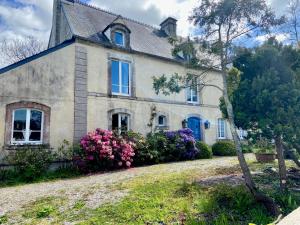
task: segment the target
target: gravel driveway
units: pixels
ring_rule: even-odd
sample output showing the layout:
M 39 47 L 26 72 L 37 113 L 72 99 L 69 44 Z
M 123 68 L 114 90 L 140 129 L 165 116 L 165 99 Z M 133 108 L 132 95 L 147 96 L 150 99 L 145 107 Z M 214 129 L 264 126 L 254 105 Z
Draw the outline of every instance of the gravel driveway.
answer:
M 58 180 L 51 182 L 38 183 L 19 186 L 14 187 L 0 188 L 0 215 L 17 211 L 27 204 L 40 198 L 54 196 L 62 196 L 67 198 L 71 204 L 78 200 L 85 200 L 90 207 L 96 207 L 104 203 L 119 199 L 126 195 L 127 191 L 125 190 L 112 190 L 108 187 L 112 185 L 128 181 L 129 180 L 146 175 L 155 175 L 167 173 L 168 174 L 193 170 L 197 170 L 197 173 L 203 177 L 209 176 L 207 171 L 215 171 L 217 168 L 219 172 L 224 168 L 234 167 L 238 164 L 236 157 L 221 157 L 212 159 L 183 162 L 157 165 L 145 167 L 134 168 L 127 170 L 116 172 L 100 174 L 73 179 L 65 180 Z M 247 155 L 247 160 L 253 157 L 252 155 Z

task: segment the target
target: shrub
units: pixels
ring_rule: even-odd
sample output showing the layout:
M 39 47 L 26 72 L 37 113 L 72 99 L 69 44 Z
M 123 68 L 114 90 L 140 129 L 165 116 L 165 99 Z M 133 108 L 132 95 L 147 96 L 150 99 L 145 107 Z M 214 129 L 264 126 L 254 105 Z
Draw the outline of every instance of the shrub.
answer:
M 170 131 L 165 133 L 166 136 L 168 140 L 170 152 L 172 156 L 173 156 L 175 160 L 190 160 L 195 159 L 199 151 L 196 147 L 195 144 L 196 142 L 193 135 L 193 131 L 191 129 L 187 128 L 185 129 L 181 129 L 177 131 Z
M 23 148 L 15 151 L 15 152 L 10 154 L 7 159 L 9 163 L 14 165 L 15 170 L 22 180 L 27 181 L 32 181 L 39 177 L 41 177 L 48 169 L 50 164 L 54 158 L 54 156 L 50 149 L 41 146 L 39 147 L 32 148 L 28 146 L 28 147 Z
M 115 134 L 111 131 L 99 129 L 97 129 L 94 131 L 89 133 L 81 139 L 80 144 L 82 149 L 77 154 L 74 158 L 76 164 L 81 171 L 86 172 L 119 168 L 126 168 L 130 167 L 133 161 L 133 156 L 135 155 L 133 147 L 133 143 Z
M 157 156 L 156 161 L 159 162 L 163 162 L 167 161 L 166 157 L 165 157 L 168 153 L 169 152 L 168 147 L 168 140 L 165 135 L 164 132 L 161 131 L 157 133 L 152 133 L 148 134 L 146 139 L 147 143 L 148 150 L 151 152 L 155 152 L 157 153 L 156 158 Z
M 66 140 L 63 140 L 63 143 L 58 148 L 57 152 L 55 154 L 57 160 L 62 161 L 66 161 L 64 160 L 70 161 L 72 160 L 75 152 L 78 152 L 78 149 L 80 149 L 80 145 L 76 144 L 73 144 Z
M 132 131 L 130 131 L 123 135 L 123 137 L 134 144 L 135 156 L 134 154 L 133 161 L 134 165 L 138 166 L 156 164 L 154 163 L 159 163 L 159 153 L 158 149 L 150 148 L 147 139 L 143 137 L 140 133 L 136 133 Z
M 217 141 L 212 147 L 212 149 L 213 155 L 220 156 L 232 156 L 236 155 L 236 151 L 234 143 L 231 141 Z
M 197 141 L 199 142 L 196 142 L 196 146 L 199 151 L 199 153 L 197 155 L 197 159 L 208 159 L 212 158 L 212 151 L 210 147 L 205 143 L 201 141 Z
M 251 144 L 247 143 L 241 143 L 242 152 L 245 153 L 251 153 L 254 151 L 252 150 L 253 146 Z

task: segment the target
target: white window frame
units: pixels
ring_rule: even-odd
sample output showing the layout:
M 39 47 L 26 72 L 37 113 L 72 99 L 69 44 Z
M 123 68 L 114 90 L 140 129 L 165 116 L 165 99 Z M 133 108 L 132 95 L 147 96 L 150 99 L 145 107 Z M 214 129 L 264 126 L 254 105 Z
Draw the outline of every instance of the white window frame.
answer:
M 114 61 L 119 63 L 119 92 L 114 92 L 112 91 L 113 96 L 114 95 L 125 96 L 131 96 L 131 63 L 127 61 L 116 59 L 111 59 L 111 63 L 112 62 Z M 129 92 L 128 94 L 122 93 L 122 63 L 127 63 L 129 66 L 128 72 L 129 74 L 128 73 L 129 84 L 128 89 L 129 87 Z M 111 79 L 112 77 L 112 67 L 111 69 Z M 111 81 L 111 88 L 112 90 L 112 85 L 113 85 Z M 112 66 L 112 63 L 111 64 Z M 111 80 L 112 82 L 112 79 Z
M 120 44 L 116 43 L 116 38 L 114 38 L 114 43 L 119 46 L 124 47 L 125 47 L 125 33 L 121 31 L 117 30 L 113 32 L 115 32 L 115 35 L 117 33 L 122 34 L 122 40 L 123 44 Z
M 196 95 L 193 95 L 193 88 L 191 87 L 187 87 L 186 90 L 186 100 L 188 103 L 192 103 L 195 104 L 199 103 L 198 85 L 197 85 L 196 86 Z M 198 79 L 194 78 L 190 81 L 191 85 L 192 85 L 192 84 L 195 80 L 196 84 L 197 84 L 197 80 Z M 197 97 L 197 101 L 193 101 L 193 97 L 195 96 Z M 190 94 L 191 98 L 190 102 L 188 99 L 188 98 Z M 189 85 L 188 83 L 187 85 Z
M 226 139 L 226 120 L 221 118 L 219 118 L 218 121 L 218 139 Z M 222 128 L 221 123 L 223 123 L 223 127 Z M 223 130 L 224 128 L 223 133 L 221 129 L 223 128 Z
M 12 125 L 11 140 L 11 144 L 17 145 L 32 144 L 36 144 L 36 145 L 44 143 L 43 142 L 43 134 L 44 116 L 44 112 L 40 110 L 31 108 L 19 108 L 12 111 Z M 26 110 L 26 121 L 25 136 L 24 141 L 15 141 L 13 137 L 14 129 L 14 123 L 15 111 L 17 111 L 18 110 Z M 31 111 L 37 111 L 42 113 L 41 126 L 41 137 L 40 141 L 29 141 L 30 133 L 30 121 Z
M 159 115 L 157 118 L 157 123 L 159 127 L 163 127 L 167 126 L 167 117 L 164 115 Z M 163 117 L 163 124 L 159 124 L 159 118 L 162 117 Z
M 121 116 L 126 116 L 127 118 L 127 123 L 128 123 L 127 127 L 127 131 L 131 130 L 130 129 L 130 119 L 131 119 L 129 114 L 125 113 L 116 113 L 112 114 L 112 117 L 117 114 L 118 116 L 118 134 L 121 134 L 122 129 L 121 124 Z

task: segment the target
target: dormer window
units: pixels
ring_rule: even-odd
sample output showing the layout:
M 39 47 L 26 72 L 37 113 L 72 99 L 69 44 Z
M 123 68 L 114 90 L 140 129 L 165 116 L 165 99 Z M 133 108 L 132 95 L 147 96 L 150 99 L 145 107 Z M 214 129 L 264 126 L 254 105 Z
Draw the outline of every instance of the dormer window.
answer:
M 120 31 L 115 31 L 114 40 L 114 41 L 116 45 L 124 47 L 125 45 L 125 40 L 124 33 Z
M 106 36 L 114 46 L 118 46 L 123 48 L 130 49 L 130 35 L 131 31 L 130 30 L 126 24 L 126 19 L 124 19 L 120 16 L 119 15 L 116 19 L 103 30 L 103 34 L 106 35 Z

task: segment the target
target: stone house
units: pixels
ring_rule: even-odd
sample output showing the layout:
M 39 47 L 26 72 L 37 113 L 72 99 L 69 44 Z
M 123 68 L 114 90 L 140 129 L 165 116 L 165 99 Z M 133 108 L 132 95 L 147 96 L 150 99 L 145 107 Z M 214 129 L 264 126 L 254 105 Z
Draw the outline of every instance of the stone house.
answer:
M 162 94 L 156 95 L 152 86 L 153 76 L 177 74 L 200 74 L 201 70 L 193 70 L 185 68 L 182 57 L 172 55 L 172 46 L 169 42 L 169 37 L 176 36 L 176 19 L 168 18 L 161 23 L 159 29 L 142 23 L 80 2 L 76 0 L 54 0 L 53 17 L 53 24 L 48 47 L 46 51 L 4 68 L 0 70 L 0 145 L 6 149 L 12 146 L 22 144 L 48 144 L 55 149 L 65 140 L 76 142 L 89 131 L 99 127 L 105 129 L 132 130 L 145 134 L 152 130 L 165 129 L 176 130 L 186 125 L 193 130 L 196 138 L 202 140 L 211 145 L 219 139 L 229 139 L 229 129 L 218 107 L 221 91 L 213 87 L 206 87 L 199 92 L 196 88 L 190 88 L 180 93 L 167 96 Z M 222 77 L 218 71 L 211 71 L 207 79 L 222 87 Z

